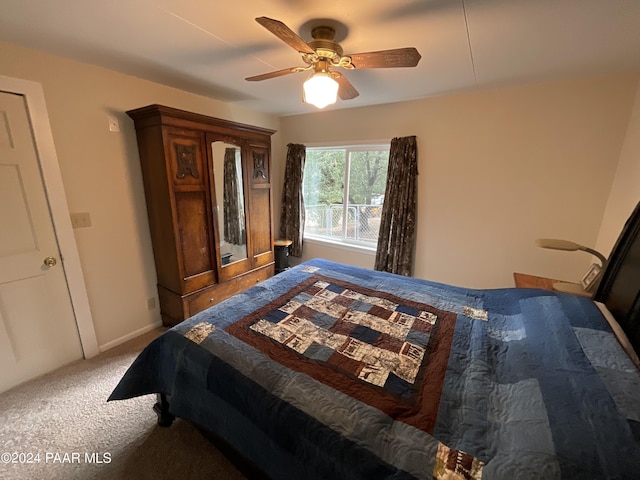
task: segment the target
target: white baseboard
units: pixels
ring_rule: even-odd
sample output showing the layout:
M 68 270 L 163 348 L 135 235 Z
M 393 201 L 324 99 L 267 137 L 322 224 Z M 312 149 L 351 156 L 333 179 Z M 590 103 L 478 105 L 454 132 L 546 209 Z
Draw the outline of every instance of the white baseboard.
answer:
M 159 321 L 130 333 L 124 336 L 106 343 L 106 344 L 98 346 L 101 353 L 124 343 L 130 340 L 146 333 L 157 328 L 162 327 L 162 323 L 163 322 Z

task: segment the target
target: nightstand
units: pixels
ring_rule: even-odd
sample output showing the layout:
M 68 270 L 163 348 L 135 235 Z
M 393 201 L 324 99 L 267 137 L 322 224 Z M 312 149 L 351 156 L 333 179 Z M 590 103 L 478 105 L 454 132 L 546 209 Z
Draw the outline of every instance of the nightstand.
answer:
M 518 288 L 537 288 L 551 291 L 555 291 L 574 294 L 580 296 L 591 297 L 591 293 L 584 290 L 578 283 L 566 282 L 549 278 L 515 272 L 513 275 L 514 276 L 515 286 Z

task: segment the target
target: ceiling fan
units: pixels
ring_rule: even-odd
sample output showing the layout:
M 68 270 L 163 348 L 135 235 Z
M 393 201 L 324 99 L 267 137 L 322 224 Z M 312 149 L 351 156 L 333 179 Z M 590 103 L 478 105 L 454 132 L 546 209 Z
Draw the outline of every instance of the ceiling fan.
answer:
M 317 25 L 311 31 L 312 40 L 306 42 L 281 21 L 265 17 L 257 17 L 257 22 L 295 50 L 299 52 L 306 66 L 292 67 L 246 78 L 247 81 L 259 81 L 299 72 L 313 70 L 312 75 L 305 81 L 303 101 L 322 108 L 336 101 L 336 95 L 345 101 L 356 97 L 360 94 L 343 74 L 330 69 L 337 67 L 352 69 L 415 67 L 422 58 L 416 48 L 410 47 L 345 55 L 341 46 L 335 40 L 336 30 L 330 25 Z

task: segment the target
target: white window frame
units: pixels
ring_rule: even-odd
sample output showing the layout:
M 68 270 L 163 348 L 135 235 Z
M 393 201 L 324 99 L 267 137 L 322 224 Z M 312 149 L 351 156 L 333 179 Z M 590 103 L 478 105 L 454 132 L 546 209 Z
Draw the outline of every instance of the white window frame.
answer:
M 356 143 L 352 142 L 343 144 L 317 145 L 308 145 L 305 150 L 337 150 L 346 151 L 344 177 L 343 175 L 345 185 L 344 198 L 349 199 L 350 177 L 350 167 L 351 153 L 359 151 L 380 150 L 390 150 L 390 140 L 379 141 L 363 143 Z M 306 232 L 306 225 L 303 234 L 304 240 L 310 240 L 314 243 L 337 247 L 338 246 L 352 248 L 369 252 L 375 252 L 377 248 L 377 242 L 373 245 L 369 242 L 360 241 L 347 239 L 348 222 L 342 221 L 342 238 L 329 238 L 325 236 L 310 234 Z M 343 220 L 348 217 L 349 201 L 343 202 L 342 215 Z

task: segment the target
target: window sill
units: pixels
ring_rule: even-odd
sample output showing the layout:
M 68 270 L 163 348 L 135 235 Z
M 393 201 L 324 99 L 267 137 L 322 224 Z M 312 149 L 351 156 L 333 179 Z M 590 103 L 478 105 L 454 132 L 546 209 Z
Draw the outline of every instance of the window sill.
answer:
M 302 241 L 312 244 L 328 247 L 336 248 L 349 251 L 353 251 L 369 255 L 375 256 L 376 252 L 376 247 L 371 247 L 334 241 L 322 238 L 305 236 Z

